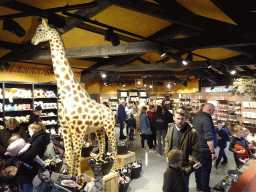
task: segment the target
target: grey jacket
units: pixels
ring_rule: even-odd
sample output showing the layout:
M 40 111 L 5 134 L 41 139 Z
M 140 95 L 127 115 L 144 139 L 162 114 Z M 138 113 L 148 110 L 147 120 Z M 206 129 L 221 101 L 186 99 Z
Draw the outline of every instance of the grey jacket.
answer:
M 185 127 L 183 128 L 185 131 L 182 136 L 180 143 L 179 150 L 183 151 L 182 166 L 188 166 L 190 163 L 189 156 L 191 156 L 197 160 L 199 159 L 200 148 L 199 145 L 199 141 L 198 137 L 197 132 L 190 123 L 186 123 Z M 165 140 L 165 150 L 164 154 L 167 156 L 168 153 L 172 147 L 173 130 L 175 127 L 175 123 L 171 123 L 168 128 Z
M 195 128 L 198 133 L 200 144 L 201 151 L 208 151 L 210 150 L 208 146 L 207 141 L 214 141 L 214 148 L 218 147 L 217 146 L 217 137 L 216 132 L 212 119 L 211 115 L 205 112 L 201 111 L 200 111 L 193 119 L 192 123 L 194 128 Z

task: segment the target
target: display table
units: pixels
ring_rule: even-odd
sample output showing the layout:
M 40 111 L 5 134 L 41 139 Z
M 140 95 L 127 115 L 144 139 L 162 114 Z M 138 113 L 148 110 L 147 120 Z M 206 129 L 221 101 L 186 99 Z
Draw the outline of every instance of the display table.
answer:
M 118 168 L 123 167 L 129 163 L 136 161 L 135 160 L 135 152 L 128 151 L 128 153 L 126 154 L 121 155 L 117 155 L 117 158 Z
M 251 192 L 256 191 L 256 160 L 250 160 L 251 162 L 247 163 L 250 165 L 244 165 L 239 171 L 243 172 L 243 173 L 234 184 L 230 189 L 229 192 Z
M 230 170 L 228 171 L 229 175 L 228 175 L 224 178 L 215 186 L 214 186 L 212 190 L 215 192 L 220 191 L 239 192 L 247 192 L 256 191 L 256 160 L 252 159 L 250 159 L 248 163 L 243 166 L 238 170 Z M 222 191 L 221 189 L 222 187 Z
M 105 181 L 105 186 L 103 191 L 101 192 L 105 191 L 103 192 L 117 192 L 119 191 L 118 180 L 118 172 L 110 172 L 110 173 L 104 176 L 103 177 L 104 183 Z M 91 171 L 86 171 L 85 174 L 87 175 L 88 179 L 88 181 L 91 181 L 95 179 L 94 176 L 92 169 Z
M 85 173 L 87 171 L 92 171 L 92 170 L 89 164 L 88 165 L 88 160 L 92 159 L 94 157 L 89 156 L 91 157 L 81 157 L 80 162 L 80 167 L 81 173 Z

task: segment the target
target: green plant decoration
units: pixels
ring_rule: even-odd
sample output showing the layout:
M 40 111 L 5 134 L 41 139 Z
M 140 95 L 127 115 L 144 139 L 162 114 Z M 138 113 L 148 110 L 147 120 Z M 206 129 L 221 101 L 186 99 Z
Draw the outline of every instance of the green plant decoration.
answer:
M 252 101 L 256 101 L 256 78 L 249 76 L 242 76 L 242 77 L 234 79 L 233 78 L 232 90 L 228 91 L 229 92 L 233 95 L 245 96 L 243 95 L 248 94 L 250 97 Z

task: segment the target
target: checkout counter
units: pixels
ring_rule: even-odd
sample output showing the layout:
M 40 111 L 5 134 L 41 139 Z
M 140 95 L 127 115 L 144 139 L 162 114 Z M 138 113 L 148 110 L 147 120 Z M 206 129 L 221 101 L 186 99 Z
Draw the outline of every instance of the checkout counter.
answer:
M 216 185 L 213 187 L 213 191 L 216 192 L 220 191 L 227 192 L 256 192 L 256 160 L 254 159 L 250 159 L 248 162 L 239 169 L 237 170 L 230 170 L 226 173 L 228 173 L 228 175 Z

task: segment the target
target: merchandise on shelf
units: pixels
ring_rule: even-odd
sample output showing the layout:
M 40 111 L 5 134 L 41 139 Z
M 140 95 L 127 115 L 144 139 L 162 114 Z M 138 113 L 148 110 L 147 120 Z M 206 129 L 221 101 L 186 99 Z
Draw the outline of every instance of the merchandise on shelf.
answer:
M 32 97 L 32 93 L 31 90 L 21 89 L 16 88 L 12 88 L 10 89 L 6 89 L 4 92 L 4 97 L 7 98 L 30 98 Z
M 34 92 L 34 97 L 37 98 L 52 98 L 56 97 L 56 95 L 53 90 L 47 90 L 45 91 L 41 89 L 35 89 Z

